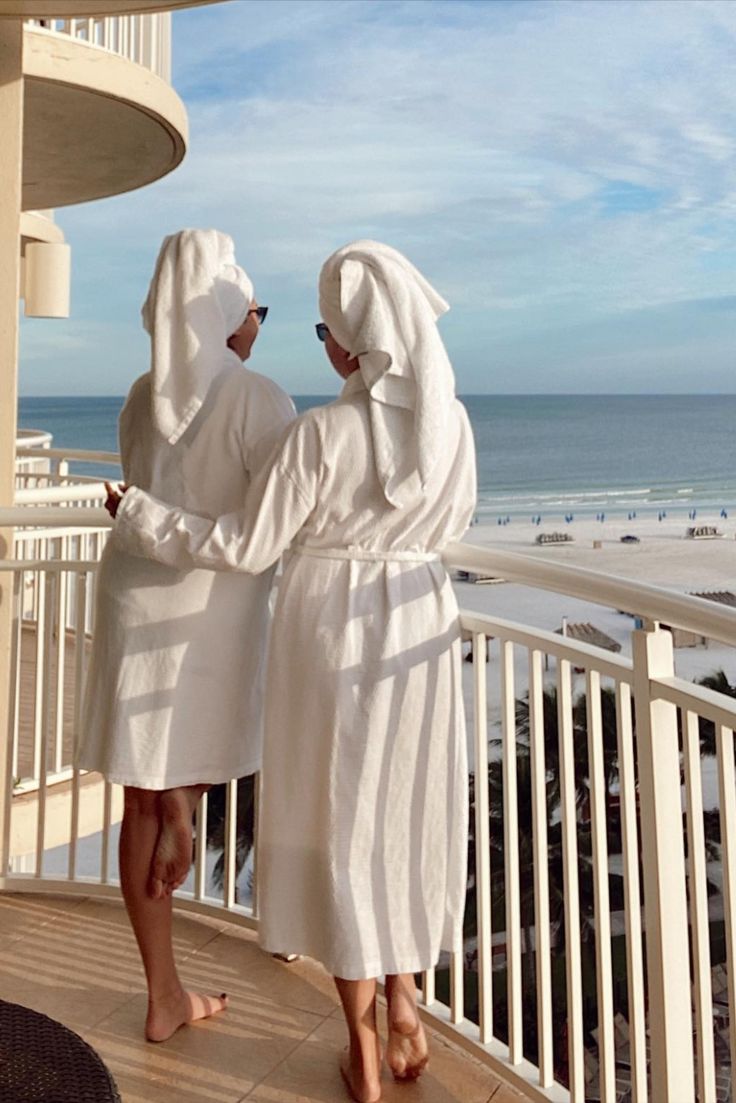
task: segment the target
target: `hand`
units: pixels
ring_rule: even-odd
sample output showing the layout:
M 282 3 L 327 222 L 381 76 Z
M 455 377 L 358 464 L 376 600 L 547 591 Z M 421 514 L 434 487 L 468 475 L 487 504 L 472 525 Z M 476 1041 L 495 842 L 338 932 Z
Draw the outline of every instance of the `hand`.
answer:
M 105 486 L 108 495 L 105 501 L 104 506 L 113 519 L 116 517 L 117 511 L 123 495 L 127 490 L 129 486 L 119 483 L 117 487 L 106 481 Z

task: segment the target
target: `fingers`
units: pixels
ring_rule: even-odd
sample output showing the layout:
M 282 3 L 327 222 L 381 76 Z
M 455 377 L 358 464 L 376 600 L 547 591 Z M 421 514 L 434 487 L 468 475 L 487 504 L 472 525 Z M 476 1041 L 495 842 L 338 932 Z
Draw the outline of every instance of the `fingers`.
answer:
M 107 492 L 107 497 L 104 503 L 104 507 L 114 520 L 119 504 L 121 500 L 121 496 L 117 492 L 110 484 L 106 482 L 105 485 Z

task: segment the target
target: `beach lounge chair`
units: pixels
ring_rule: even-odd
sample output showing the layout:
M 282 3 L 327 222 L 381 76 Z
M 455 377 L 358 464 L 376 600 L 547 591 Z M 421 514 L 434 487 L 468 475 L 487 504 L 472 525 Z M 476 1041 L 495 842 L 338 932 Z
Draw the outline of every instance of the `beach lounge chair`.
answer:
M 710 539 L 723 537 L 723 534 L 715 526 L 707 525 L 697 525 L 688 527 L 686 531 L 686 537 L 692 539 Z
M 562 532 L 553 532 L 549 533 L 539 533 L 535 539 L 535 544 L 540 545 L 552 545 L 573 542 L 574 538 L 570 533 Z

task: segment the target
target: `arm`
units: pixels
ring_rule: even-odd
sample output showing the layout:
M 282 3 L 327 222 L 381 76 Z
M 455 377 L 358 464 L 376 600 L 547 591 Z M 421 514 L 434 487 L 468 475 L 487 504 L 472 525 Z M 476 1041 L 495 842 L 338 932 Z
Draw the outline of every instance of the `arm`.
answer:
M 458 465 L 451 528 L 447 538 L 447 542 L 459 541 L 467 530 L 477 509 L 477 481 L 475 448 L 472 430 L 467 413 L 463 405 L 459 401 L 457 405 L 460 417 L 460 435 L 458 453 Z
M 164 504 L 136 487 L 125 494 L 118 510 L 115 531 L 120 545 L 128 551 L 183 570 L 199 567 L 260 573 L 275 562 L 289 545 L 312 511 L 317 500 L 319 465 L 319 455 L 314 427 L 300 420 L 289 433 L 274 459 L 273 465 L 263 471 L 250 487 L 242 511 L 221 516 L 214 521 Z

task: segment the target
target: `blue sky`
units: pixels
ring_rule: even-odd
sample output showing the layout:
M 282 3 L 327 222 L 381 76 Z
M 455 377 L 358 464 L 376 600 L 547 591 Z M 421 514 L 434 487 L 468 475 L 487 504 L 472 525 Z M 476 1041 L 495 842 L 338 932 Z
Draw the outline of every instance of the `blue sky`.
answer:
M 190 146 L 183 165 L 164 180 L 127 195 L 57 212 L 73 251 L 73 317 L 64 321 L 26 320 L 21 328 L 21 394 L 121 394 L 148 365 L 148 350 L 138 314 L 162 235 L 187 226 L 213 226 L 231 233 L 260 300 L 272 309 L 249 366 L 271 375 L 292 393 L 332 393 L 337 389 L 314 335 L 318 267 L 333 249 L 354 237 L 382 238 L 407 253 L 452 304 L 441 324 L 462 393 L 597 393 L 734 392 L 736 357 L 736 4 L 730 0 L 237 0 L 174 15 L 174 83 L 190 114 Z

